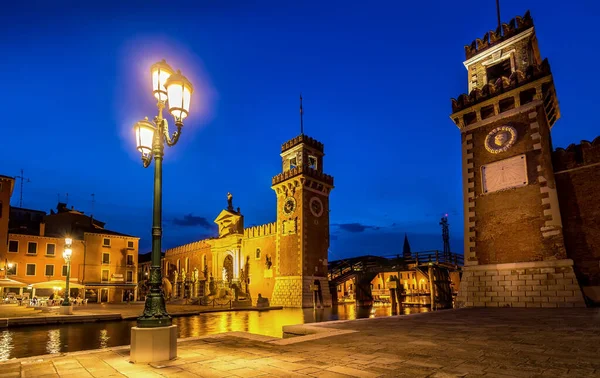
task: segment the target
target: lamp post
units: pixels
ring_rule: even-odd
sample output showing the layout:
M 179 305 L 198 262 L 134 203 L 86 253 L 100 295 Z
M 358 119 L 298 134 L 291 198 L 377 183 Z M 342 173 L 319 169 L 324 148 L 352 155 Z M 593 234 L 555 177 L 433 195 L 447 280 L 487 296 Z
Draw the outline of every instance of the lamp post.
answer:
M 8 259 L 5 259 L 4 269 L 1 270 L 4 271 L 4 278 L 7 279 L 8 279 L 8 274 L 9 269 L 12 269 L 13 265 L 13 264 L 8 262 Z
M 155 351 L 142 351 L 146 346 L 137 343 L 135 334 L 144 329 L 156 329 L 156 335 L 160 335 L 159 328 L 172 327 L 168 336 L 155 336 L 160 338 L 169 336 L 175 332 L 175 341 L 170 348 L 176 348 L 176 328 L 167 312 L 164 297 L 161 290 L 162 278 L 160 262 L 162 229 L 161 225 L 162 215 L 162 164 L 165 144 L 170 147 L 175 145 L 179 140 L 184 120 L 188 115 L 193 88 L 188 79 L 183 76 L 179 70 L 175 72 L 164 60 L 151 66 L 151 76 L 154 96 L 157 101 L 158 115 L 150 122 L 147 117 L 134 125 L 137 148 L 141 155 L 144 168 L 149 167 L 153 158 L 155 162 L 154 171 L 154 188 L 151 264 L 149 285 L 150 289 L 146 298 L 144 311 L 137 321 L 137 326 L 132 329 L 131 355 L 133 362 L 150 362 L 157 359 Z M 163 116 L 163 111 L 166 107 L 174 118 L 176 130 L 171 136 L 167 120 Z M 172 352 L 168 357 L 161 360 L 176 358 Z M 146 357 L 149 352 L 154 357 Z
M 63 257 L 67 266 L 67 271 L 65 287 L 65 298 L 62 303 L 61 312 L 63 314 L 72 314 L 72 309 L 69 297 L 70 297 L 70 291 L 69 286 L 71 265 L 72 247 L 72 238 L 66 236 L 65 241 L 65 245 L 63 253 Z

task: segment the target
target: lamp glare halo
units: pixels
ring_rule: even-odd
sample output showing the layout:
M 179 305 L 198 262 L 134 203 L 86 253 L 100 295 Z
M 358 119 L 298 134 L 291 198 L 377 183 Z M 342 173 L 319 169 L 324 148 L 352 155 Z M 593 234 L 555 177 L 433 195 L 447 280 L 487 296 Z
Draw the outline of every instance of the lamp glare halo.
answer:
M 156 99 L 163 102 L 167 102 L 167 91 L 165 87 L 165 84 L 168 79 L 174 72 L 172 68 L 167 64 L 165 60 L 161 60 L 163 61 L 156 63 L 151 66 L 151 73 L 152 81 L 153 93 Z
M 137 122 L 134 126 L 136 142 L 137 146 L 137 150 L 142 153 L 143 157 L 151 154 L 155 128 L 153 124 L 146 120 L 141 121 Z
M 178 71 L 178 72 L 170 76 L 165 84 L 168 95 L 169 111 L 177 121 L 182 121 L 188 116 L 191 100 L 191 96 L 193 92 L 193 87 L 189 80 Z

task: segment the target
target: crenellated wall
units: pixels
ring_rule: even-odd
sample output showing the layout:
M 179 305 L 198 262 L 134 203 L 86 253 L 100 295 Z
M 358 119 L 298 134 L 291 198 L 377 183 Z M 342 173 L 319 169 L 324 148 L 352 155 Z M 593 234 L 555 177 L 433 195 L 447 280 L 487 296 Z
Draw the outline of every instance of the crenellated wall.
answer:
M 555 176 L 558 192 L 565 243 L 568 255 L 575 263 L 575 271 L 585 293 L 591 287 L 595 287 L 600 295 L 600 136 L 590 142 L 584 140 L 578 145 L 573 144 L 565 149 L 557 148 L 552 155 Z
M 484 35 L 482 39 L 476 39 L 469 45 L 465 45 L 465 51 L 466 59 L 469 59 L 483 52 L 493 46 L 495 46 L 522 32 L 527 29 L 533 27 L 533 18 L 528 10 L 523 17 L 518 16 L 512 19 L 507 23 L 502 23 L 502 30 L 498 29 L 490 31 Z
M 249 227 L 244 229 L 244 238 L 251 238 L 267 236 L 276 234 L 277 230 L 277 222 L 273 222 L 265 224 L 256 226 Z

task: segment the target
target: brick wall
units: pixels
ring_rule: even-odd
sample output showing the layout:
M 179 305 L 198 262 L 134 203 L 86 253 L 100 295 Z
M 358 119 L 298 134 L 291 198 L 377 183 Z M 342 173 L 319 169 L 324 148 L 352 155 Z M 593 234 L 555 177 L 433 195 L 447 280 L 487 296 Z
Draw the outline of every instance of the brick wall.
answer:
M 575 262 L 575 270 L 582 286 L 600 286 L 600 138 L 596 138 L 593 142 L 584 141 L 577 145 L 572 145 L 565 149 L 559 148 L 553 154 L 553 160 L 564 233 L 565 243 L 568 256 Z
M 552 197 L 555 193 L 555 184 L 551 165 L 549 131 L 541 106 L 525 111 L 516 111 L 500 120 L 474 129 L 466 134 L 463 139 L 470 139 L 468 152 L 473 168 L 465 172 L 465 184 L 472 187 L 465 200 L 468 207 L 465 222 L 475 226 L 467 230 L 469 252 L 476 251 L 477 264 L 493 264 L 566 258 L 560 227 L 552 227 L 556 223 L 560 224 L 560 217 L 557 207 L 552 208 Z M 527 186 L 490 193 L 483 193 L 481 171 L 481 166 L 496 161 L 516 156 L 526 154 L 528 182 Z M 501 125 L 510 125 L 517 130 L 517 141 L 508 151 L 497 154 L 490 154 L 485 148 L 485 138 L 490 131 Z

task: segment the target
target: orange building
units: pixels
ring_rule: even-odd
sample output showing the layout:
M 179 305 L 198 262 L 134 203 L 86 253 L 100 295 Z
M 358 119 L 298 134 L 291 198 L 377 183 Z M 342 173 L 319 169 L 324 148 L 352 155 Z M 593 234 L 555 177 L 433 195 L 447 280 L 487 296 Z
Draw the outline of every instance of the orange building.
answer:
M 64 295 L 64 285 L 67 274 L 67 266 L 62 255 L 65 248 L 65 237 L 73 238 L 70 276 L 71 296 L 84 298 L 91 302 L 122 302 L 137 297 L 137 266 L 139 238 L 105 229 L 103 223 L 73 208 L 68 209 L 65 204 L 59 203 L 56 211 L 46 215 L 45 212 L 9 206 L 14 179 L 0 175 L 0 239 L 0 257 L 4 290 L 19 293 L 28 293 L 30 298 L 35 296 L 43 298 L 57 291 Z M 13 279 L 16 283 L 5 281 Z

